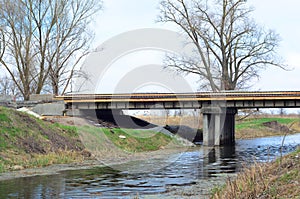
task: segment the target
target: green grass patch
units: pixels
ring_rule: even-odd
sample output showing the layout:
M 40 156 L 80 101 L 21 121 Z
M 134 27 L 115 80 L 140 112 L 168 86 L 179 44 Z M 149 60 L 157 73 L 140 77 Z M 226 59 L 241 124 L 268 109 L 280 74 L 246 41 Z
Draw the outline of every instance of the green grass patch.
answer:
M 59 130 L 65 138 L 66 137 L 71 137 L 69 138 L 79 137 L 78 131 L 78 127 L 74 126 L 68 126 L 57 123 L 55 123 L 47 127 L 49 128 L 53 131 L 55 131 Z
M 172 141 L 172 137 L 169 136 L 159 132 L 157 132 L 146 130 L 139 130 L 123 129 L 119 129 L 115 128 L 117 129 L 102 129 L 104 133 L 108 138 L 110 140 L 118 147 L 126 151 L 131 152 L 138 152 L 153 151 L 158 150 L 162 147 L 167 145 L 168 144 Z M 121 137 L 125 136 L 125 138 Z
M 77 127 L 58 124 L 40 120 L 25 113 L 22 113 L 12 109 L 0 107 L 0 172 L 11 170 L 18 168 L 30 168 L 41 167 L 53 164 L 58 164 L 76 162 L 80 161 L 85 158 L 90 158 L 89 152 L 96 152 L 97 157 L 102 158 L 102 154 L 110 156 L 118 157 L 118 153 L 114 151 L 114 147 L 130 152 L 138 152 L 155 151 L 171 143 L 177 146 L 174 138 L 164 134 L 148 130 L 120 129 L 106 129 L 90 126 L 85 126 Z M 120 138 L 123 136 L 127 137 L 124 139 Z
M 26 168 L 46 166 L 52 164 L 57 164 L 73 162 L 76 160 L 84 158 L 81 152 L 85 149 L 79 138 L 76 127 L 66 126 L 43 121 L 36 118 L 25 113 L 19 112 L 13 109 L 0 107 L 0 173 L 9 170 L 13 170 L 14 166 L 19 166 Z
M 279 179 L 279 181 L 283 182 L 284 183 L 290 183 L 294 178 L 295 180 L 298 175 L 299 177 L 299 171 L 297 170 L 293 170 L 289 172 L 282 175 Z
M 34 168 L 48 166 L 54 164 L 66 164 L 68 163 L 81 161 L 84 159 L 78 153 L 69 151 L 62 151 L 60 152 L 53 153 L 49 153 L 46 155 L 37 154 L 33 155 L 33 158 L 28 161 L 24 166 L 25 167 Z
M 223 185 L 217 185 L 213 187 L 210 191 L 210 195 L 214 195 L 220 192 L 225 188 L 225 184 Z
M 53 127 L 62 129 L 69 133 L 71 133 L 73 135 L 77 133 L 77 127 L 73 126 L 68 126 L 57 123 L 55 123 L 51 126 Z
M 0 122 L 10 122 L 10 120 L 7 116 L 6 114 L 2 113 L 0 115 Z
M 300 121 L 299 120 L 299 118 L 253 118 L 249 119 L 246 119 L 236 123 L 236 127 L 235 125 L 236 130 L 251 129 L 261 129 L 265 128 L 263 125 L 263 123 L 274 121 L 276 121 L 280 124 L 284 125 L 288 125 L 294 122 Z
M 6 139 L 4 137 L 0 136 L 0 151 L 6 149 L 8 145 Z

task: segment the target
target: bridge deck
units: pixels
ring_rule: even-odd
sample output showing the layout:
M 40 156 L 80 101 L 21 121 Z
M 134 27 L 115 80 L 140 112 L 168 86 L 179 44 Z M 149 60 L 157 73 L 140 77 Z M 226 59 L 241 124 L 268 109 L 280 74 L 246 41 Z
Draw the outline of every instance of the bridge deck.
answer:
M 68 109 L 181 109 L 198 109 L 203 107 L 214 106 L 228 107 L 240 109 L 247 108 L 300 108 L 300 91 L 279 91 L 273 92 L 226 92 L 214 93 L 210 92 L 188 93 L 145 93 L 123 94 L 75 94 L 55 97 L 58 99 L 64 100 Z
M 122 94 L 77 94 L 61 96 L 55 98 L 63 100 L 67 103 L 71 103 L 99 102 L 166 102 L 189 101 L 229 101 L 252 100 L 300 100 L 300 91 L 279 91 L 273 92 L 223 92 L 215 93 L 211 92 L 191 93 L 144 93 Z

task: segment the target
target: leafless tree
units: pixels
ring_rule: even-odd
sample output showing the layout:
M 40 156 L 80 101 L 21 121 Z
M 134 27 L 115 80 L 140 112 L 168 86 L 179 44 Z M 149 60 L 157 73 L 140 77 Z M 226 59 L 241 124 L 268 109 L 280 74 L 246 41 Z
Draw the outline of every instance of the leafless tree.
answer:
M 22 94 L 25 100 L 28 100 L 31 93 L 41 94 L 48 78 L 51 82 L 54 94 L 58 94 L 60 85 L 66 86 L 74 74 L 74 66 L 85 52 L 90 40 L 88 26 L 91 21 L 91 16 L 95 14 L 101 7 L 101 1 L 93 0 L 17 0 L 13 1 L 9 0 L 0 0 L 0 24 L 4 31 L 5 44 L 6 48 L 2 58 L 0 59 L 0 63 L 5 67 Z M 17 77 L 13 74 L 17 70 Z
M 4 76 L 0 77 L 0 94 L 4 95 L 8 95 L 13 96 L 17 99 L 19 99 L 21 97 L 18 89 L 16 85 L 13 80 L 9 77 L 7 76 Z
M 287 113 L 285 109 L 283 108 L 279 108 L 278 110 L 278 114 L 281 116 L 287 115 Z
M 3 28 L 1 27 L 1 23 L 0 25 L 0 60 L 2 58 L 5 51 L 5 37 Z M 1 67 L 0 70 L 1 72 Z
M 75 67 L 88 52 L 93 36 L 93 31 L 89 30 L 88 26 L 92 20 L 92 16 L 101 9 L 101 1 L 97 0 L 75 0 L 69 1 L 58 1 L 59 3 L 56 16 L 57 18 L 55 26 L 55 33 L 53 38 L 48 46 L 48 53 L 47 60 L 50 66 L 50 77 L 54 95 L 58 95 L 61 87 L 61 93 L 65 93 L 66 89 L 70 84 L 72 77 L 81 75 L 80 72 L 75 70 Z
M 256 117 L 257 115 L 261 114 L 261 113 L 259 109 L 241 109 L 243 110 L 239 110 L 238 114 L 238 118 L 237 116 L 236 121 L 241 121 L 247 119 L 247 118 L 252 116 Z
M 283 68 L 282 61 L 276 52 L 279 42 L 279 37 L 274 31 L 265 29 L 257 24 L 251 17 L 250 13 L 254 10 L 247 6 L 247 1 L 243 0 L 162 0 L 160 4 L 160 9 L 159 22 L 169 22 L 177 25 L 189 39 L 195 48 L 195 54 L 191 56 L 182 56 L 178 58 L 178 55 L 168 55 L 167 60 L 167 66 L 175 68 L 178 72 L 198 74 L 201 81 L 202 86 L 214 91 L 240 89 L 248 85 L 248 83 L 255 78 L 259 77 L 259 72 L 267 67 L 271 65 Z
M 33 29 L 32 22 L 29 17 L 28 13 L 23 8 L 25 7 L 24 2 L 3 0 L 0 5 L 0 22 L 4 32 L 4 44 L 3 55 L 0 61 L 1 63 L 6 69 L 18 87 L 25 99 L 28 99 L 30 94 L 32 90 L 33 78 L 38 74 L 34 72 L 35 59 L 36 49 L 32 46 L 33 34 L 32 35 Z M 16 69 L 18 71 L 18 75 L 16 78 L 13 74 Z M 44 71 L 41 71 L 40 76 L 44 75 Z

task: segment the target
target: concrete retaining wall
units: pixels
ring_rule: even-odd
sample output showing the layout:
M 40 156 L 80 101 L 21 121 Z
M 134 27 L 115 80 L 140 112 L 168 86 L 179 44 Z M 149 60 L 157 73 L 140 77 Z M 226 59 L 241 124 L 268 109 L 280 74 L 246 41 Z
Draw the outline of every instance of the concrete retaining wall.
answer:
M 0 102 L 6 103 L 7 102 L 14 102 L 15 100 L 14 96 L 8 95 L 0 95 Z
M 37 104 L 34 108 L 33 106 L 32 111 L 40 115 L 45 116 L 62 116 L 64 113 L 65 109 L 65 105 L 63 101 L 58 101 L 60 102 L 49 103 L 41 104 Z
M 54 95 L 52 94 L 31 94 L 30 97 L 29 101 L 39 101 L 48 102 L 52 102 L 54 97 Z

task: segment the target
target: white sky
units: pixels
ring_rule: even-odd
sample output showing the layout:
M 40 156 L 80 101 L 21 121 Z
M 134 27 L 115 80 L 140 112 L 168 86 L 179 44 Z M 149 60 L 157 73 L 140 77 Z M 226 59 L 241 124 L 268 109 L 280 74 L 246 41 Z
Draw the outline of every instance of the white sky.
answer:
M 300 90 L 300 35 L 300 11 L 299 13 L 300 4 L 300 0 L 287 0 L 283 1 L 275 0 L 248 0 L 248 3 L 255 7 L 254 16 L 257 21 L 267 27 L 275 30 L 281 36 L 282 40 L 279 52 L 293 70 L 291 71 L 285 71 L 273 67 L 261 73 L 261 80 L 255 84 L 252 90 Z M 95 29 L 96 35 L 95 42 L 93 47 L 95 48 L 99 45 L 112 37 L 127 31 L 142 28 L 175 28 L 171 25 L 166 25 L 155 22 L 158 14 L 158 9 L 157 9 L 159 0 L 104 0 L 104 9 L 101 14 L 99 14 L 96 20 Z

